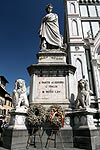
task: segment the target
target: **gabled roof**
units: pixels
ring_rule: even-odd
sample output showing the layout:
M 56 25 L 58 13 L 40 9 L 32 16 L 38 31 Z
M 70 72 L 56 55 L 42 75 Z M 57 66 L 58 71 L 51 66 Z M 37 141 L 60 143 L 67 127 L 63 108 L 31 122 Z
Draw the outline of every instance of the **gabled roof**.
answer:
M 8 92 L 0 86 L 0 96 L 1 96 L 5 97 L 5 94 L 8 94 Z
M 4 76 L 0 76 L 1 79 L 5 81 L 5 83 L 9 83 L 5 77 Z

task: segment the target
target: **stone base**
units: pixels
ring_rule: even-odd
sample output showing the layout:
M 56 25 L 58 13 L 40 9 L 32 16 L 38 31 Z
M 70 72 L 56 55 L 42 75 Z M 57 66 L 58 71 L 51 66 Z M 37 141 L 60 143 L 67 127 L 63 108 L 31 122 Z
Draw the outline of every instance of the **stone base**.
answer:
M 18 149 L 20 150 L 22 148 L 26 149 L 26 147 L 28 136 L 27 130 L 22 130 L 10 129 L 8 128 L 5 132 L 5 134 L 3 136 L 3 147 L 7 149 L 13 150 Z
M 84 149 L 72 148 L 65 148 L 62 150 L 82 150 L 86 150 Z M 61 150 L 63 149 L 61 147 L 60 149 L 56 148 L 50 148 L 50 150 Z M 33 150 L 33 147 L 31 145 L 28 150 Z M 7 150 L 7 149 L 0 147 L 0 150 Z M 43 150 L 47 150 L 47 148 L 43 148 Z M 37 148 L 34 148 L 34 150 L 38 150 Z M 26 150 L 24 148 L 20 150 Z M 20 149 L 16 149 L 14 150 L 18 150 Z M 39 150 L 42 150 L 40 148 Z M 98 150 L 100 150 L 99 148 Z
M 26 112 L 23 111 L 21 112 L 14 110 L 11 113 L 11 117 L 9 126 L 3 134 L 2 137 L 3 135 L 3 147 L 11 150 L 19 149 L 20 150 L 21 148 L 25 148 L 26 150 L 26 146 L 28 137 L 28 133 L 27 129 L 25 125 Z
M 61 132 L 62 136 L 62 140 L 64 145 L 64 148 L 73 148 L 73 132 L 72 128 L 68 127 L 70 128 L 62 128 Z
M 61 149 L 62 150 L 64 146 L 64 149 L 70 148 L 68 149 L 72 148 L 73 150 L 73 130 L 71 126 L 70 125 L 70 118 L 68 115 L 65 119 L 64 127 L 57 131 L 57 134 L 53 134 L 52 139 L 56 139 L 54 140 L 50 140 L 50 148 L 54 148 L 54 147 L 58 149 Z M 44 132 L 42 139 L 43 143 L 43 146 L 44 148 L 47 140 L 47 134 Z
M 18 150 L 22 149 L 26 149 L 27 142 L 28 136 L 27 128 L 25 128 L 25 114 L 20 112 L 12 112 L 11 115 L 11 119 L 9 128 L 7 129 L 3 136 L 3 147 L 7 149 L 13 150 L 20 149 Z M 55 140 L 51 140 L 50 143 L 50 149 L 55 147 L 59 149 L 60 148 L 61 150 L 64 145 L 64 148 L 73 148 L 73 131 L 71 127 L 69 125 L 69 117 L 67 120 L 68 125 L 65 125 L 63 129 L 62 127 L 59 134 L 59 130 L 56 135 L 54 133 L 52 138 Z M 45 131 L 43 135 L 43 131 L 41 129 L 42 141 L 42 145 L 44 149 L 47 141 L 48 136 L 47 135 Z M 37 131 L 35 138 L 35 144 L 37 149 L 40 149 L 41 147 L 39 136 Z M 61 137 L 60 135 L 61 132 Z
M 99 142 L 100 144 L 100 139 L 98 130 L 95 125 L 94 123 L 93 116 L 94 112 L 95 114 L 94 110 L 90 109 L 88 110 L 78 110 L 73 112 L 71 118 L 71 120 L 73 128 L 73 137 L 74 147 L 77 148 L 91 150 L 98 150 L 96 149 L 100 146 Z
M 88 128 L 79 128 L 81 129 L 76 129 L 75 131 L 75 128 L 73 132 L 74 140 L 73 138 L 74 143 L 74 147 L 77 148 L 91 150 L 97 150 L 98 146 L 100 149 L 100 145 L 99 142 L 100 144 L 100 139 L 98 131 L 95 129 L 93 130 L 92 128 L 92 130 Z
M 64 149 L 69 148 L 73 148 L 73 132 L 71 128 L 63 128 L 59 131 L 56 132 L 49 138 L 53 140 L 48 140 L 48 143 L 47 141 L 48 137 L 47 132 L 43 131 L 45 132 L 41 131 L 42 139 L 42 145 L 43 149 L 46 148 L 47 148 L 47 150 L 49 145 L 49 149 L 56 148 L 59 149 L 63 150 L 63 148 L 64 146 Z M 32 144 L 33 143 L 32 147 L 34 147 L 34 144 L 37 149 L 41 149 L 41 146 L 40 139 L 37 131 L 34 138 L 34 135 L 33 138 Z M 47 130 L 49 130 L 48 132 L 50 133 L 50 129 Z M 28 148 L 30 147 L 29 145 Z
M 66 63 L 66 54 L 67 56 L 65 49 L 61 48 L 59 49 L 42 49 L 38 54 L 37 53 L 38 63 L 47 63 L 45 64 L 50 63 Z
M 18 130 L 23 129 L 21 130 L 25 129 L 24 130 L 26 129 L 25 121 L 27 113 L 26 114 L 26 109 L 23 109 L 21 113 L 21 107 L 20 109 L 16 111 L 17 110 L 13 110 L 10 112 L 11 118 L 10 119 L 9 128 L 18 129 L 16 130 L 20 129 Z

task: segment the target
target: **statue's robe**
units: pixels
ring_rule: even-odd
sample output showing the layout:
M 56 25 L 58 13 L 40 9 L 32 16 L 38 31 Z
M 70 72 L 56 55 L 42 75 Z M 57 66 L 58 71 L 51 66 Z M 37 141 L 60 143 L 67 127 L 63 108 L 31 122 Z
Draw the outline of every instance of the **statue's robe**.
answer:
M 62 41 L 62 40 L 59 29 L 58 18 L 57 14 L 51 13 L 48 14 L 43 18 L 40 29 L 40 33 L 39 33 L 41 38 L 45 38 L 46 42 L 52 45 L 56 46 L 61 47 Z

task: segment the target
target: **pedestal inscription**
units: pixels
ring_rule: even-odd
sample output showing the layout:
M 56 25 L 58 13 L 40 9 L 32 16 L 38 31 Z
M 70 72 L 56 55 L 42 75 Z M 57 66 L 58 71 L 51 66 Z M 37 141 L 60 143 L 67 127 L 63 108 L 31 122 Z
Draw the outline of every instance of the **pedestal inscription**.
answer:
M 48 99 L 65 99 L 66 97 L 65 88 L 66 90 L 65 85 L 65 77 L 38 77 L 37 86 L 37 98 Z

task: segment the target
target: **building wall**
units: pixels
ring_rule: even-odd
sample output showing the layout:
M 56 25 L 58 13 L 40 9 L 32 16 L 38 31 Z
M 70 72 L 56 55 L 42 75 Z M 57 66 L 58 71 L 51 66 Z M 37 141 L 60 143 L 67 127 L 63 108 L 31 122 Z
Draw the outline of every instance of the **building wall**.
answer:
M 13 107 L 12 102 L 12 98 L 7 94 L 6 93 L 5 100 L 5 104 L 3 106 L 4 112 L 5 120 L 9 122 L 10 116 L 9 112 L 10 112 Z
M 100 99 L 100 65 L 98 64 L 100 57 L 100 34 L 98 34 L 100 27 L 100 1 L 94 1 L 90 0 L 92 1 L 85 0 L 87 1 L 71 0 L 66 0 L 64 1 L 65 9 L 65 37 L 65 41 L 67 44 L 67 52 L 69 56 L 68 56 L 70 59 L 68 63 L 70 63 L 76 67 L 76 72 L 74 76 L 74 82 L 73 84 L 75 89 L 74 90 L 75 98 L 77 95 L 77 84 L 80 79 L 85 75 L 85 80 L 86 78 L 89 82 L 90 88 L 93 92 L 93 94 L 91 97 L 93 104 L 98 99 Z
M 8 83 L 8 82 L 4 76 L 0 76 L 0 118 L 2 119 L 3 118 L 4 119 L 5 117 L 5 121 L 6 119 L 7 121 L 10 116 L 8 112 L 8 111 L 12 109 L 12 99 L 8 92 L 6 90 L 6 83 Z

